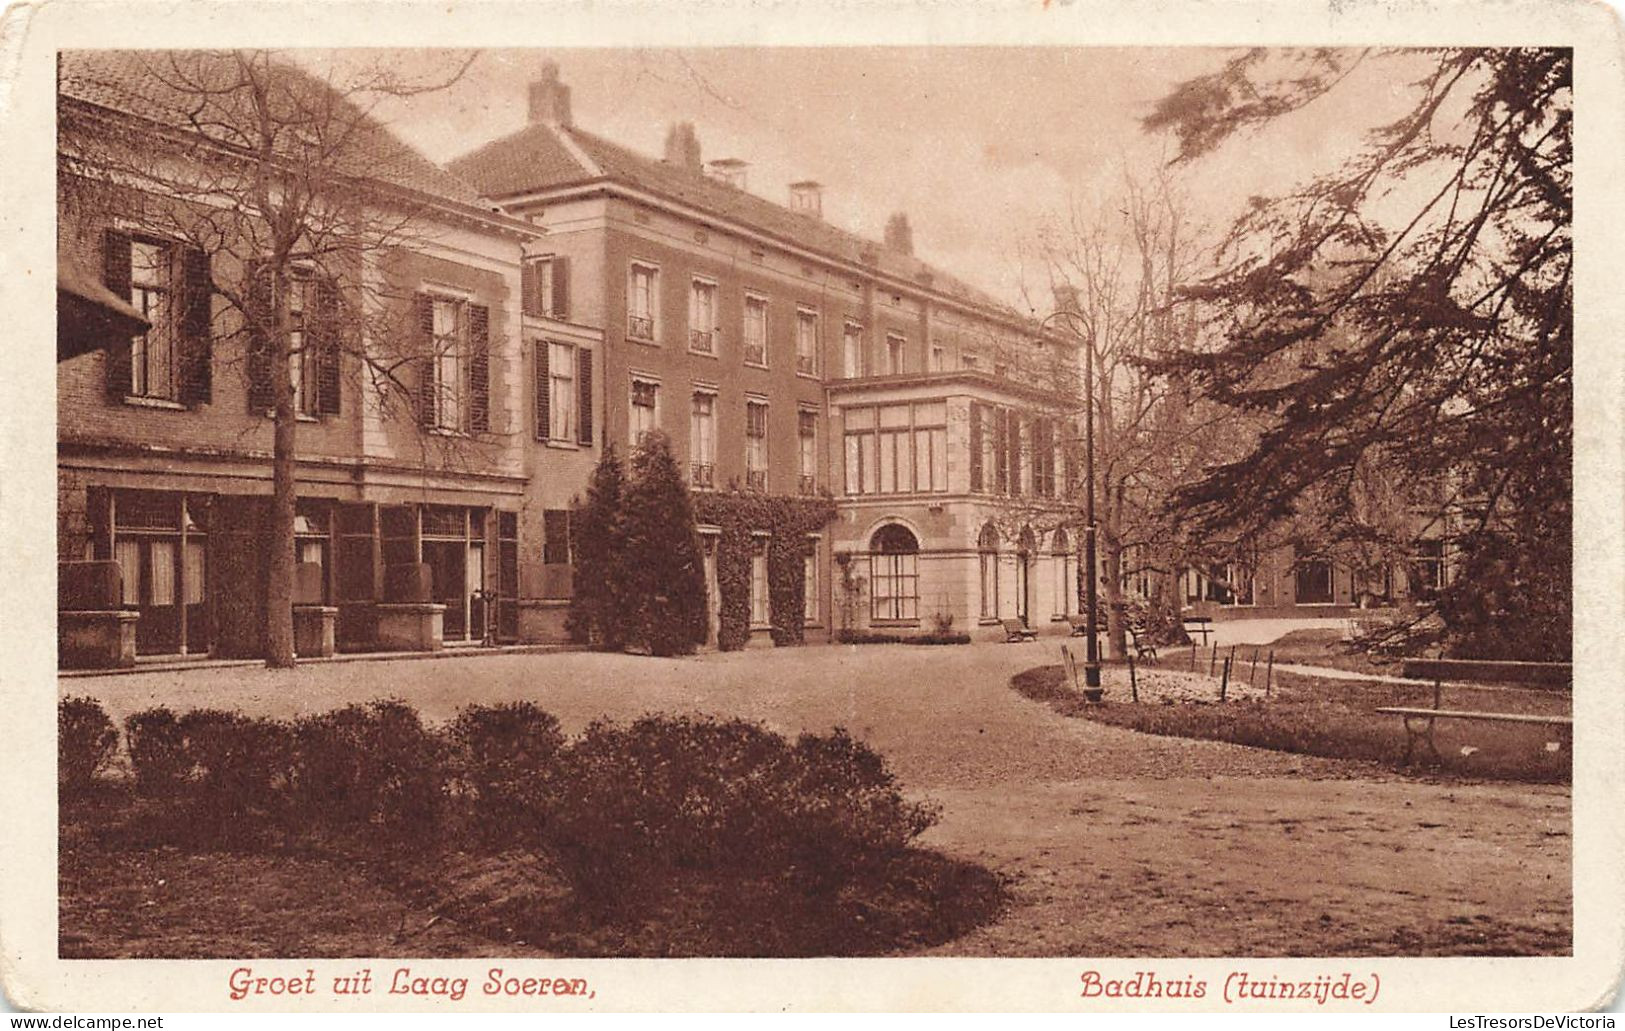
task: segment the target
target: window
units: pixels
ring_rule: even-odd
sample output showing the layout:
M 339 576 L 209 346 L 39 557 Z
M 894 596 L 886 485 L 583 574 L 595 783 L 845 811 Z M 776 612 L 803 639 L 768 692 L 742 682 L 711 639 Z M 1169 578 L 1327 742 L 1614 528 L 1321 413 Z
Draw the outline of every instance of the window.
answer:
M 1076 565 L 1071 554 L 1069 537 L 1064 529 L 1057 528 L 1052 539 L 1052 555 L 1054 586 L 1053 615 L 1062 617 L 1069 615 L 1071 611 L 1070 601 L 1074 593 L 1073 582 Z
M 563 441 L 575 440 L 576 431 L 576 348 L 569 343 L 548 342 L 549 395 L 547 437 L 552 440 Z
M 864 375 L 863 349 L 863 331 L 861 326 L 848 322 L 843 327 L 843 370 L 845 378 L 856 378 Z
M 796 357 L 796 371 L 800 374 L 815 375 L 817 367 L 818 323 L 818 313 L 805 309 L 799 309 L 797 313 Z
M 930 348 L 930 372 L 942 372 L 947 370 L 947 358 L 946 349 L 941 345 L 933 344 Z
M 177 397 L 175 342 L 171 324 L 174 296 L 171 268 L 172 253 L 169 246 L 152 241 L 138 239 L 130 241 L 130 302 L 151 324 L 147 332 L 132 337 L 130 395 L 173 400 Z
M 569 509 L 549 509 L 543 511 L 543 552 L 542 557 L 544 565 L 562 565 L 570 563 Z
M 1333 602 L 1334 584 L 1332 566 L 1328 561 L 1317 559 L 1308 559 L 1299 562 L 1295 571 L 1295 599 L 1298 604 L 1321 604 Z
M 1444 561 L 1444 540 L 1433 539 L 1415 541 L 1415 554 L 1410 568 L 1411 594 L 1423 600 L 1431 600 L 1446 584 L 1446 569 Z
M 905 526 L 890 524 L 877 529 L 870 542 L 871 620 L 877 622 L 918 620 L 918 541 Z
M 642 379 L 634 379 L 631 386 L 631 404 L 629 438 L 634 446 L 641 444 L 647 434 L 658 428 L 658 384 L 650 380 Z
M 317 415 L 318 381 L 318 359 L 315 351 L 317 334 L 308 331 L 307 324 L 314 316 L 315 284 L 308 272 L 297 271 L 288 279 L 288 309 L 290 332 L 289 370 L 295 411 L 302 415 Z
M 887 334 L 886 351 L 886 374 L 895 375 L 906 373 L 906 341 L 900 334 Z
M 523 310 L 525 314 L 550 315 L 554 313 L 553 266 L 551 257 L 528 260 L 522 268 L 521 292 Z
M 744 361 L 748 364 L 763 366 L 767 365 L 767 301 L 763 298 L 747 295 L 745 299 L 744 314 Z
M 690 300 L 689 323 L 689 345 L 692 350 L 706 354 L 715 354 L 718 325 L 717 310 L 717 284 L 697 278 L 692 281 Z
M 914 441 L 914 491 L 919 492 L 947 492 L 947 424 L 946 401 L 937 401 L 913 405 Z
M 998 535 L 994 526 L 990 523 L 983 527 L 978 540 L 978 551 L 980 582 L 980 617 L 985 620 L 997 619 L 999 612 L 999 558 Z
M 818 556 L 819 538 L 809 537 L 806 543 L 806 550 L 804 556 L 804 624 L 815 625 L 820 623 L 820 594 L 818 578 Z
M 464 426 L 464 350 L 462 342 L 464 301 L 437 297 L 432 300 L 432 347 L 433 385 L 431 406 L 433 427 L 450 430 L 461 430 Z
M 963 368 L 967 370 L 977 370 L 979 367 L 979 358 L 976 354 L 966 353 L 961 355 L 961 363 Z
M 697 488 L 711 488 L 715 486 L 715 418 L 716 394 L 708 390 L 696 390 L 692 396 L 690 445 L 691 457 L 691 484 Z
M 655 266 L 634 262 L 630 268 L 627 300 L 628 316 L 627 337 L 647 342 L 656 342 L 658 327 L 658 270 Z
M 947 488 L 947 421 L 945 400 L 845 410 L 845 490 L 848 495 L 883 493 L 945 492 Z
M 767 553 L 767 542 L 765 538 L 759 538 L 754 541 L 751 561 L 750 600 L 751 609 L 750 618 L 752 627 L 763 627 L 769 624 L 770 616 Z
M 1053 422 L 1048 418 L 1042 417 L 1034 420 L 1032 427 L 1032 455 L 1031 462 L 1034 494 L 1045 497 L 1054 497 L 1056 492 L 1055 467 L 1055 448 Z
M 746 454 L 747 488 L 754 491 L 765 491 L 767 487 L 767 425 L 768 407 L 765 401 L 750 400 L 746 405 Z
M 798 411 L 798 436 L 799 470 L 798 489 L 800 494 L 814 494 L 817 489 L 817 449 L 816 444 L 817 434 L 818 412 L 812 409 L 803 408 Z
M 848 408 L 843 412 L 844 434 L 844 446 L 845 494 L 853 496 L 877 492 L 877 464 L 875 426 L 876 411 L 873 407 Z

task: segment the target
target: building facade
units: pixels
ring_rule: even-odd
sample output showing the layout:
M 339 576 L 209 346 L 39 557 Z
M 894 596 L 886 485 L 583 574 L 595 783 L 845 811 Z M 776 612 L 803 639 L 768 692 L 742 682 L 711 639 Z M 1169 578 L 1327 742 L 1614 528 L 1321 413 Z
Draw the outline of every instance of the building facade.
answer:
M 1076 532 L 1065 529 L 1062 475 L 1071 436 L 1061 384 L 1073 357 L 1062 339 L 1038 335 L 1034 323 L 914 257 L 906 218 L 894 217 L 883 242 L 864 240 L 823 220 L 821 187 L 811 180 L 790 184 L 783 206 L 744 190 L 745 162 L 731 158 L 704 163 L 693 127 L 673 125 L 662 159 L 640 155 L 573 125 L 569 89 L 551 65 L 530 89 L 528 126 L 450 163 L 449 168 L 506 213 L 547 231 L 526 257 L 532 308 L 603 332 L 602 435 L 625 454 L 647 431 L 668 436 L 695 492 L 835 499 L 835 519 L 807 541 L 805 607 L 808 636 L 825 639 L 840 629 L 921 632 L 948 625 L 990 636 L 1001 618 L 1046 625 L 1076 613 Z M 556 411 L 568 346 L 541 324 L 527 324 L 523 353 L 536 380 L 534 409 Z M 766 640 L 770 621 L 765 544 L 752 563 L 752 640 Z M 573 450 L 568 428 L 535 421 L 535 436 L 550 452 Z M 715 608 L 717 526 L 702 526 Z

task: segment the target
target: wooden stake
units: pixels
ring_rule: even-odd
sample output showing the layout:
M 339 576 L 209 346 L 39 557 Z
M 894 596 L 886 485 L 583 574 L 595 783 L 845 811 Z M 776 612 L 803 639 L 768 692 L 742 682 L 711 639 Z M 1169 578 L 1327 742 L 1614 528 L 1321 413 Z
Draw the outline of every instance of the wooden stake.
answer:
M 1266 671 L 1266 699 L 1270 696 L 1272 684 L 1273 662 L 1274 654 L 1271 648 L 1268 657 L 1268 663 Z
M 1219 695 L 1219 700 L 1223 703 L 1226 699 L 1228 681 L 1231 669 L 1232 658 L 1228 655 L 1223 663 L 1221 685 Z
M 1135 658 L 1130 654 L 1127 658 L 1131 681 L 1131 700 L 1138 703 L 1137 684 Z
M 1433 707 L 1436 711 L 1441 708 L 1442 694 L 1441 678 L 1436 677 L 1433 693 Z
M 1217 664 L 1217 643 L 1215 641 L 1212 647 L 1210 658 L 1209 670 L 1208 675 L 1212 678 Z
M 1259 656 L 1259 649 L 1255 647 L 1252 658 L 1249 680 L 1249 684 L 1251 688 L 1256 689 L 1256 675 Z
M 1190 671 L 1194 673 L 1198 646 L 1193 640 L 1191 646 L 1191 658 Z

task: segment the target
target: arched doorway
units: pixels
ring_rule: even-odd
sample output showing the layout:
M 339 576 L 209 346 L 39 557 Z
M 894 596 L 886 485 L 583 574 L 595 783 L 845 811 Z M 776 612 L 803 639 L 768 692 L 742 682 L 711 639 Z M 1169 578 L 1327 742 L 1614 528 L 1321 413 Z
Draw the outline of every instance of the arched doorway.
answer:
M 1023 527 L 1018 539 L 1015 588 L 1016 598 L 1017 617 L 1024 625 L 1031 626 L 1031 569 L 1037 553 L 1036 539 L 1030 527 Z
M 1052 536 L 1051 550 L 1053 573 L 1053 615 L 1061 617 L 1072 615 L 1071 600 L 1074 592 L 1072 583 L 1075 579 L 1074 562 L 1071 552 L 1069 536 L 1064 528 L 1057 528 Z
M 980 585 L 980 619 L 993 620 L 999 618 L 999 594 L 998 590 L 999 570 L 999 539 L 997 531 L 991 522 L 981 529 L 978 539 L 979 581 Z
M 888 524 L 876 530 L 870 540 L 871 623 L 914 622 L 918 620 L 919 589 L 918 582 L 918 541 L 908 528 L 899 524 Z

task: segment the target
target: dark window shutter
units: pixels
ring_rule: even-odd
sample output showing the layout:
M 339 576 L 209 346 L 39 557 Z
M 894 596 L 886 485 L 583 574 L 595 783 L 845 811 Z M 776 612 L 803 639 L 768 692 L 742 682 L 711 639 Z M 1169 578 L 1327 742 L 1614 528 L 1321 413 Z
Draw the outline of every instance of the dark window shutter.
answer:
M 490 402 L 489 308 L 482 305 L 470 305 L 469 310 L 469 335 L 470 355 L 469 374 L 470 386 L 469 429 L 474 432 L 487 432 L 490 428 Z
M 994 461 L 993 492 L 1002 494 L 1008 490 L 1008 453 L 1007 449 L 1008 411 L 1003 408 L 993 408 L 993 457 Z
M 273 350 L 271 332 L 274 316 L 271 269 L 260 262 L 252 262 L 247 267 L 248 339 L 246 361 L 248 409 L 253 413 L 268 412 L 274 406 L 274 391 L 272 379 Z
M 538 264 L 535 260 L 524 259 L 521 265 L 521 284 L 520 288 L 522 312 L 526 314 L 541 314 L 538 302 L 539 295 L 538 270 Z
M 1009 490 L 1012 495 L 1020 495 L 1022 491 L 1021 456 L 1022 438 L 1022 420 L 1018 413 L 1009 411 L 1007 442 L 1009 452 L 1007 462 L 1009 473 Z
M 535 431 L 538 440 L 548 440 L 550 435 L 550 346 L 546 340 L 536 340 L 534 346 L 536 423 Z
M 111 292 L 127 302 L 131 296 L 131 237 L 115 230 L 107 230 L 104 234 L 104 281 Z M 129 337 L 118 337 L 105 349 L 106 391 L 110 400 L 122 402 L 130 391 L 132 382 L 131 353 L 131 342 Z
M 594 430 L 593 421 L 593 367 L 592 363 L 593 351 L 588 348 L 577 348 L 578 366 L 578 389 L 579 393 L 578 408 L 578 442 L 590 445 L 593 441 Z
M 323 415 L 338 415 L 341 411 L 341 353 L 342 329 L 337 285 L 331 277 L 323 276 L 315 283 L 315 336 L 314 343 L 317 366 L 317 412 Z
M 201 249 L 188 247 L 181 251 L 181 283 L 183 295 L 180 324 L 181 381 L 179 386 L 181 403 L 194 406 L 212 401 L 212 306 L 213 288 L 209 255 Z
M 428 294 L 420 293 L 414 297 L 415 317 L 415 332 L 418 339 L 416 366 L 416 403 L 418 422 L 427 427 L 434 425 L 436 416 L 435 395 L 436 390 L 433 321 L 434 313 L 433 300 Z
M 982 442 L 984 429 L 983 424 L 983 408 L 980 404 L 972 403 L 970 407 L 969 420 L 969 456 L 970 490 L 974 492 L 981 492 L 984 488 L 983 483 L 984 479 Z
M 550 273 L 552 277 L 552 301 L 553 307 L 552 316 L 560 320 L 568 320 L 570 312 L 569 295 L 569 261 L 567 257 L 560 255 L 552 258 L 550 262 Z

